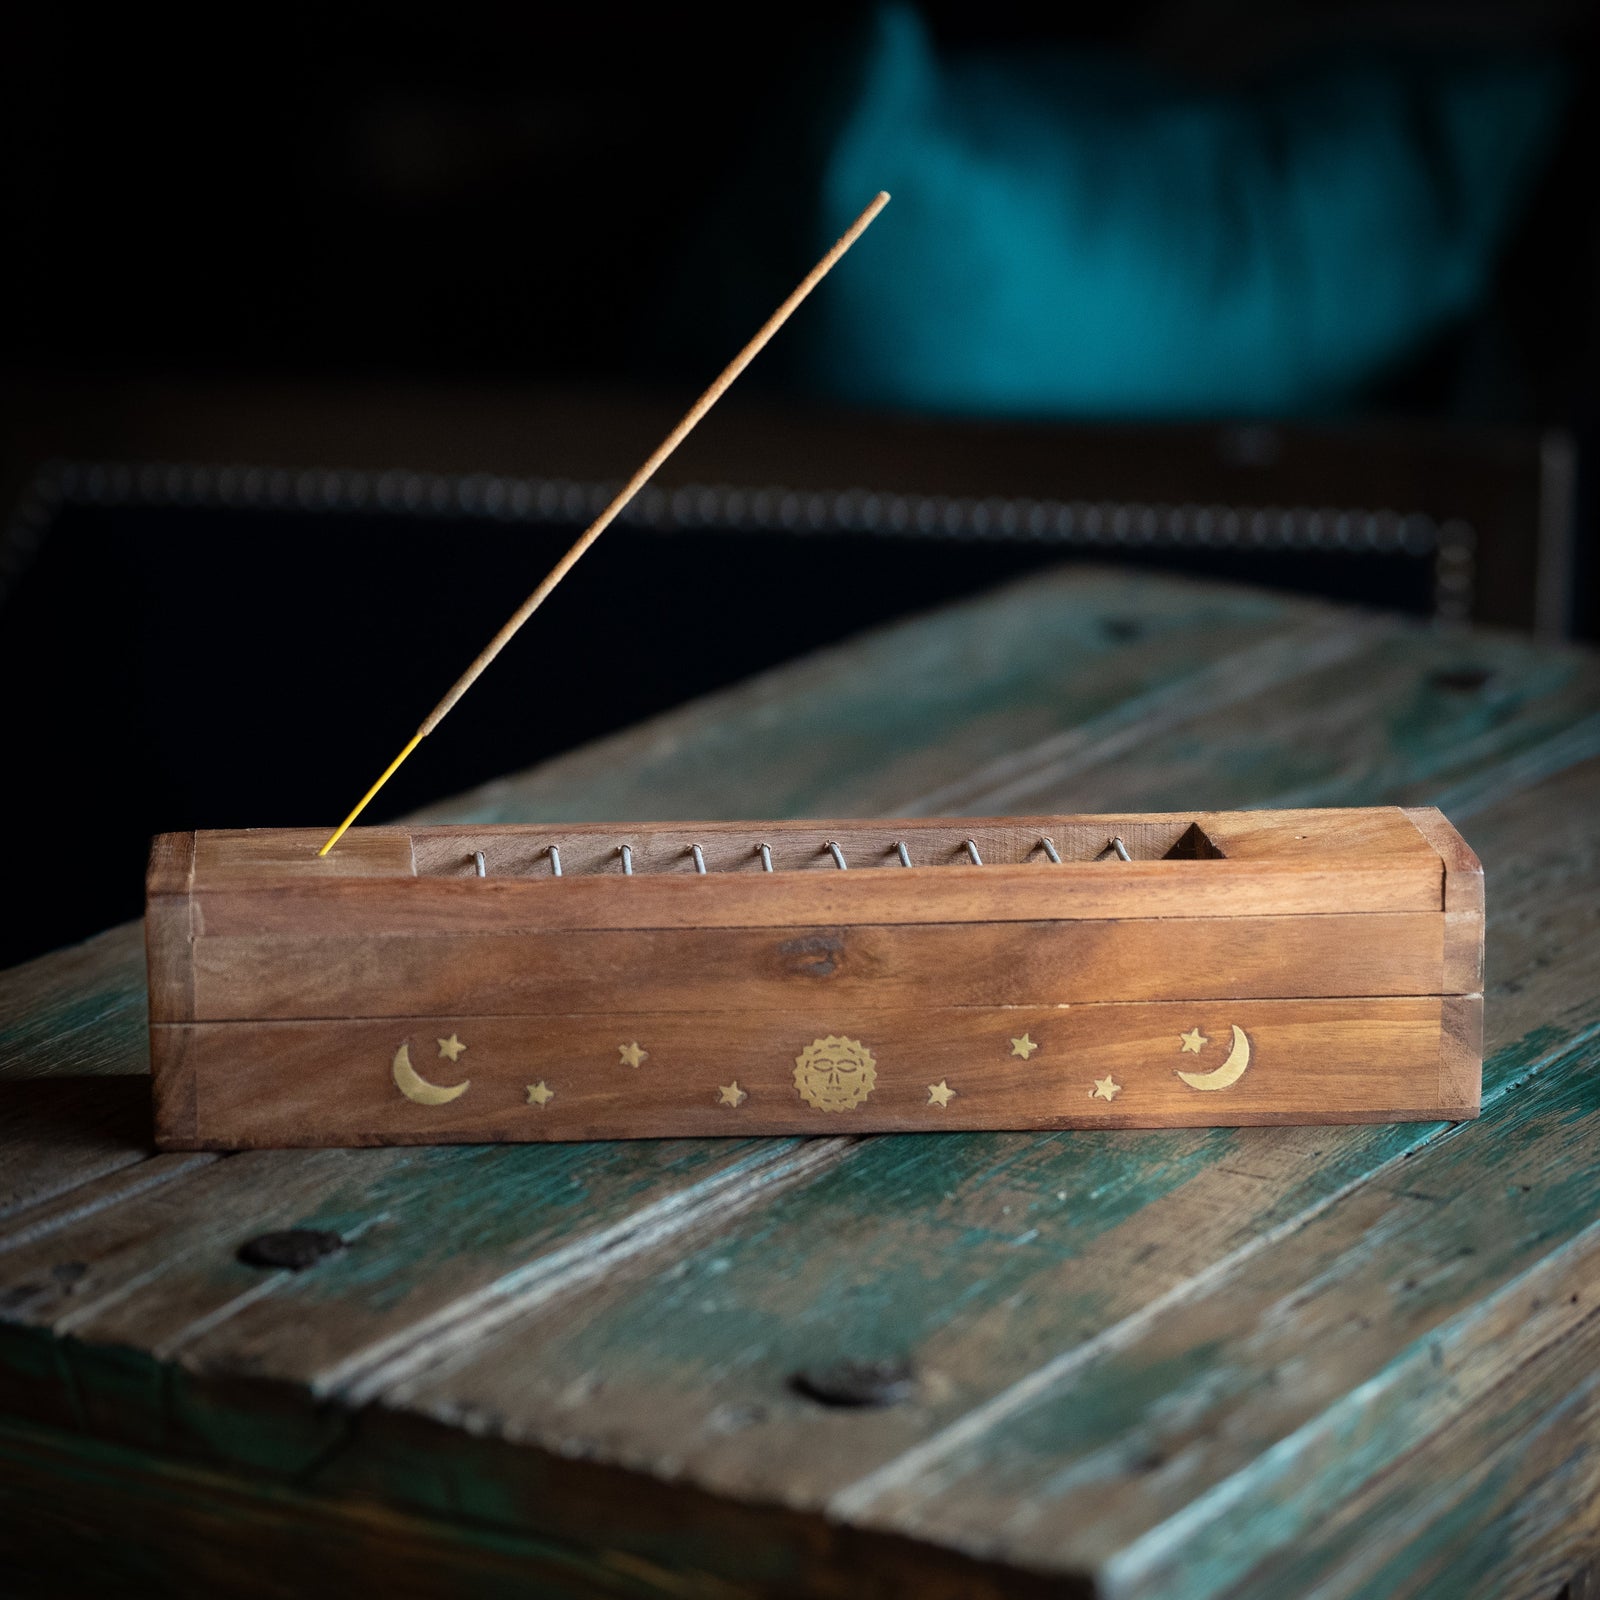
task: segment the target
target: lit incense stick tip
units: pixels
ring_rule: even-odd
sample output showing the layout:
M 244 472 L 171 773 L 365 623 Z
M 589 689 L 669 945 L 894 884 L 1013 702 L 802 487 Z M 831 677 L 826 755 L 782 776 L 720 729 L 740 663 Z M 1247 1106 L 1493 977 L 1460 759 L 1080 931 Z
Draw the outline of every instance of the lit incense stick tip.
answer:
M 325 856 L 357 819 L 378 792 L 420 742 L 424 734 L 419 730 L 410 740 L 347 816 L 318 852 L 319 857 Z

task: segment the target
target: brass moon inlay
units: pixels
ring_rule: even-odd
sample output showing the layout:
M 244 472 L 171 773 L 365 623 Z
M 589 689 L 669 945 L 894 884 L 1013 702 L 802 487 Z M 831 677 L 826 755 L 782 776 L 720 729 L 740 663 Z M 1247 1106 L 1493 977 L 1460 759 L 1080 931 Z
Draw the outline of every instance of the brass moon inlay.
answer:
M 795 1060 L 794 1079 L 798 1093 L 807 1104 L 824 1111 L 841 1112 L 861 1106 L 872 1092 L 876 1081 L 875 1058 L 862 1042 L 842 1036 L 827 1036 L 813 1041 Z
M 1226 1060 L 1216 1069 L 1207 1073 L 1187 1072 L 1181 1071 L 1176 1074 L 1185 1084 L 1196 1090 L 1211 1091 L 1227 1088 L 1239 1080 L 1249 1065 L 1251 1056 L 1251 1046 L 1248 1037 L 1237 1024 L 1232 1029 L 1232 1047 Z
M 442 1105 L 454 1100 L 467 1091 L 471 1080 L 465 1080 L 457 1085 L 445 1087 L 434 1084 L 421 1077 L 413 1067 L 409 1055 L 409 1041 L 400 1046 L 393 1059 L 392 1074 L 396 1086 L 404 1096 L 416 1103 L 427 1105 Z

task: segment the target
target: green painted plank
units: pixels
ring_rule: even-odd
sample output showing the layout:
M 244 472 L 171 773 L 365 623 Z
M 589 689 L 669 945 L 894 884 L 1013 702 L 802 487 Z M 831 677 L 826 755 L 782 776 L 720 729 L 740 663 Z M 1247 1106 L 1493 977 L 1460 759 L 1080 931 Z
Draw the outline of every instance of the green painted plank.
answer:
M 129 924 L 0 973 L 0 1082 L 38 1076 L 148 1074 L 147 1017 L 142 926 Z
M 1285 1595 L 1317 1594 L 1319 1600 L 1505 1600 L 1508 1595 L 1560 1600 L 1568 1582 L 1592 1571 L 1595 1521 L 1600 1512 L 1600 1455 L 1591 1444 L 1600 1434 L 1600 1323 L 1593 1318 L 1555 1349 L 1467 1403 L 1453 1422 L 1331 1515 L 1320 1519 L 1313 1532 L 1255 1571 L 1237 1592 L 1238 1600 L 1276 1600 Z M 1569 1600 L 1592 1591 L 1575 1587 Z
M 1436 796 L 1484 805 L 1483 784 L 1524 787 L 1600 749 L 1600 730 L 1591 714 L 1600 699 L 1600 661 L 1575 652 L 1553 653 L 1514 637 L 1473 636 L 1469 647 L 1450 635 L 1397 630 L 1351 638 L 1360 649 L 1300 661 L 1294 674 L 1258 683 L 1255 695 L 1220 705 L 1195 703 L 1189 715 L 1165 728 L 1144 727 L 1123 749 L 1102 746 L 1061 759 L 1048 750 L 1027 769 L 972 782 L 956 798 L 970 812 L 1212 808 L 1227 804 L 1291 806 L 1433 803 Z M 1447 685 L 1464 661 L 1491 675 L 1481 689 L 1467 692 Z M 1270 702 L 1270 719 L 1255 715 L 1261 701 Z M 1554 743 L 1542 764 L 1528 762 Z
M 464 1524 L 395 1513 L 370 1502 L 341 1502 L 51 1431 L 0 1425 L 0 1561 L 10 1594 L 220 1594 L 269 1597 L 379 1591 L 388 1596 L 429 1597 L 444 1593 L 473 1600 L 503 1600 L 535 1594 L 558 1600 L 683 1596 L 685 1579 L 606 1549 L 580 1550 Z M 696 1592 L 721 1600 L 750 1593 L 708 1578 Z
M 788 1139 L 627 1144 L 253 1153 L 216 1162 L 0 1255 L 0 1322 L 10 1325 L 0 1347 L 0 1402 L 12 1413 L 59 1424 L 76 1419 L 108 1437 L 164 1445 L 185 1428 L 158 1376 L 164 1362 L 205 1363 L 192 1350 L 208 1333 L 282 1297 L 289 1301 L 254 1345 L 233 1343 L 229 1372 L 261 1377 L 306 1364 L 313 1370 L 366 1350 L 377 1356 L 397 1330 L 417 1339 L 435 1334 L 428 1318 L 446 1311 L 481 1324 L 501 1307 L 546 1294 L 551 1274 L 580 1275 L 589 1260 L 625 1259 L 630 1249 L 667 1247 L 675 1231 L 701 1225 L 827 1164 L 829 1147 Z M 289 1227 L 325 1228 L 351 1240 L 348 1249 L 301 1276 L 251 1267 L 235 1259 L 240 1244 L 257 1233 Z M 293 1471 L 326 1445 L 324 1427 L 300 1428 L 287 1413 L 284 1428 L 262 1436 L 226 1425 L 223 1440 L 191 1439 L 202 1454 L 217 1449 L 273 1471 Z
M 1567 1304 L 1569 1280 L 1591 1285 L 1600 1250 L 1592 1209 L 1600 1172 L 1600 1024 L 1592 1034 L 1444 1139 L 1170 1308 L 1145 1326 L 986 1417 L 899 1470 L 859 1485 L 835 1502 L 835 1511 L 971 1549 L 974 1540 L 998 1543 L 1012 1562 L 1099 1573 L 1111 1595 L 1230 1594 L 1264 1554 L 1304 1537 L 1337 1505 L 1452 1416 L 1467 1394 L 1489 1387 L 1592 1313 L 1592 1304 Z M 1518 1277 L 1545 1271 L 1567 1310 L 1552 1329 L 1531 1330 Z M 1549 1272 L 1548 1257 L 1581 1241 L 1581 1262 L 1565 1273 Z M 1508 1292 L 1518 1316 L 1497 1298 Z
M 150 1154 L 151 1112 L 148 1080 L 130 1076 L 69 1076 L 0 1082 L 0 1241 L 3 1250 L 6 1222 L 96 1179 L 147 1160 Z

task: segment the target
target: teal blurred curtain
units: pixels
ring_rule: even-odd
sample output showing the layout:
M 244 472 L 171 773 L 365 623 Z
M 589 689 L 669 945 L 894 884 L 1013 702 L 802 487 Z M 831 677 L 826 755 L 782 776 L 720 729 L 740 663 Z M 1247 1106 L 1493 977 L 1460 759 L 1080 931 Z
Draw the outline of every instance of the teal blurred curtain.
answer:
M 718 236 L 747 241 L 773 209 L 789 205 L 809 220 L 808 252 L 818 251 L 879 187 L 895 200 L 788 339 L 792 378 L 811 393 L 860 405 L 990 415 L 1131 417 L 1309 413 L 1336 407 L 1483 300 L 1502 246 L 1551 148 L 1565 98 L 1560 63 L 1532 53 L 1342 56 L 1238 86 L 1204 86 L 1113 53 L 1010 49 L 940 56 L 915 8 L 885 5 L 834 58 L 781 184 L 752 185 L 731 203 Z

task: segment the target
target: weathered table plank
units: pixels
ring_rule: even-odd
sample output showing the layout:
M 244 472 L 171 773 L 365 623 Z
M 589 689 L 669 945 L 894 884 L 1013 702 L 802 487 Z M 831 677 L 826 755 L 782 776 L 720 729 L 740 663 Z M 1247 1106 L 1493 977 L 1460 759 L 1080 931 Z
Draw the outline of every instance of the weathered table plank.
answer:
M 344 1501 L 55 1432 L 0 1425 L 0 1501 L 6 1516 L 49 1533 L 35 1545 L 73 1551 L 70 1570 L 35 1556 L 7 1562 L 6 1593 L 21 1596 L 71 1593 L 228 1595 L 276 1600 L 310 1592 L 372 1593 L 426 1600 L 445 1594 L 465 1600 L 522 1600 L 531 1592 L 555 1600 L 655 1600 L 684 1593 L 684 1577 L 617 1554 L 603 1556 L 449 1520 L 403 1513 L 366 1499 Z M 751 1593 L 706 1576 L 695 1591 L 722 1600 Z M 248 1562 L 234 1554 L 242 1546 L 251 1552 Z
M 119 1169 L 148 1160 L 151 1131 L 151 1099 L 148 1081 L 142 1077 L 103 1078 L 66 1076 L 59 1079 L 33 1079 L 9 1083 L 0 1099 L 0 1149 L 7 1156 L 0 1170 L 0 1220 Z
M 132 1350 L 162 1362 L 281 1294 L 294 1303 L 272 1318 L 296 1368 L 319 1353 L 350 1366 L 357 1350 L 376 1360 L 397 1327 L 407 1341 L 430 1341 L 468 1319 L 483 1323 L 507 1299 L 546 1296 L 635 1249 L 666 1249 L 672 1234 L 735 1212 L 775 1186 L 802 1178 L 829 1160 L 829 1144 L 749 1141 L 652 1142 L 641 1158 L 622 1147 L 567 1147 L 567 1159 L 505 1162 L 496 1149 L 261 1152 L 223 1159 L 32 1238 L 3 1258 L 10 1317 L 73 1339 L 71 1360 L 82 1369 L 79 1382 L 59 1391 L 25 1368 L 14 1388 L 0 1368 L 0 1400 L 12 1414 L 53 1422 L 94 1404 L 94 1351 L 104 1349 L 124 1367 Z M 326 1228 L 351 1241 L 349 1279 L 336 1287 L 360 1302 L 320 1321 L 294 1291 L 299 1281 L 288 1271 L 266 1273 L 235 1260 L 237 1245 L 254 1234 L 291 1226 Z M 164 1422 L 130 1401 L 120 1387 L 103 1420 L 103 1436 L 139 1440 Z M 234 1365 L 235 1372 L 272 1373 L 260 1351 Z M 334 1284 L 326 1268 L 304 1281 L 316 1300 Z M 281 1436 L 272 1445 L 280 1460 L 287 1445 Z
M 1555 1447 L 1590 1415 L 1569 1353 L 1589 1337 L 1584 1297 L 1519 1326 L 1515 1308 L 1587 1269 L 1585 1193 L 1600 1165 L 1582 1121 L 1596 1032 L 1595 907 L 1600 904 L 1600 671 L 1592 657 L 1503 636 L 1449 636 L 1306 602 L 1201 585 L 1080 572 L 1027 584 L 817 656 L 439 809 L 451 821 L 1423 802 L 1444 794 L 1489 869 L 1491 931 L 1485 1122 L 1456 1130 L 1423 1127 L 417 1151 L 273 1152 L 233 1158 L 142 1158 L 138 1102 L 88 1098 L 142 1063 L 138 947 L 126 929 L 0 978 L 0 1137 L 11 1215 L 0 1222 L 0 1408 L 41 1425 L 6 1460 L 72 1474 L 70 1434 L 153 1455 L 162 1473 L 252 1474 L 336 1518 L 371 1496 L 433 1530 L 482 1526 L 573 1563 L 572 1592 L 672 1592 L 672 1572 L 764 1590 L 1025 1592 L 1040 1573 L 1118 1593 L 1155 1593 L 1179 1569 L 1198 1593 L 1272 1589 L 1282 1574 L 1327 1593 L 1525 1593 L 1551 1559 L 1508 1529 L 1487 1561 L 1447 1495 L 1388 1462 L 1387 1402 L 1412 1419 L 1407 1460 L 1439 1464 L 1443 1439 L 1470 1437 L 1485 1466 L 1459 1493 L 1493 1518 L 1543 1505 L 1544 1548 L 1577 1551 L 1586 1477 Z M 797 1366 L 910 1350 L 924 1378 L 911 1404 L 870 1413 L 822 1409 L 784 1387 Z M 232 1252 L 249 1233 L 286 1223 L 337 1228 L 350 1248 L 299 1277 L 240 1266 Z M 1563 1174 L 1514 1201 L 1493 1185 L 1549 1157 Z M 1277 1326 L 1314 1250 L 1330 1264 L 1323 1288 Z M 1333 1538 L 1362 1504 L 1375 1524 L 1369 1560 Z M 1424 1291 L 1388 1292 L 1407 1241 Z M 1496 1243 L 1479 1257 L 1452 1256 L 1481 1220 Z M 1336 1320 L 1354 1298 L 1375 1308 L 1356 1338 Z M 63 1094 L 26 1125 L 26 1088 Z M 1407 1199 L 1423 1171 L 1448 1204 Z M 1514 1421 L 1488 1397 L 1522 1384 Z M 1427 1513 L 1408 1540 L 1398 1507 Z M 1558 1476 L 1580 1508 L 1560 1518 Z
M 127 924 L 78 945 L 0 972 L 0 1079 L 34 1075 L 58 1077 L 149 1073 L 142 926 Z
M 1593 1273 L 1600 1256 L 1600 1229 L 1588 1221 L 1600 1155 L 1600 1077 L 1566 1069 L 1594 1059 L 1584 1048 L 1566 1053 L 1493 1105 L 1484 1136 L 1462 1129 L 1421 1148 L 1301 1226 L 1210 1275 L 1204 1285 L 1044 1380 L 1031 1373 L 1026 1403 L 997 1408 L 980 1431 L 967 1416 L 958 1433 L 872 1481 L 852 1485 L 840 1510 L 987 1542 L 1026 1564 L 1041 1556 L 1108 1573 L 1115 1593 L 1164 1594 L 1181 1575 L 1187 1594 L 1233 1593 L 1266 1540 L 1302 1539 L 1329 1506 L 1393 1461 L 1396 1439 L 1426 1438 L 1462 1387 L 1488 1387 L 1594 1316 Z M 1293 1435 L 1294 1451 L 1268 1461 L 1268 1451 Z M 1505 1292 L 1527 1272 L 1535 1287 Z M 1548 1270 L 1554 1252 L 1567 1257 L 1560 1272 Z

